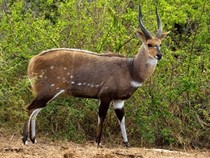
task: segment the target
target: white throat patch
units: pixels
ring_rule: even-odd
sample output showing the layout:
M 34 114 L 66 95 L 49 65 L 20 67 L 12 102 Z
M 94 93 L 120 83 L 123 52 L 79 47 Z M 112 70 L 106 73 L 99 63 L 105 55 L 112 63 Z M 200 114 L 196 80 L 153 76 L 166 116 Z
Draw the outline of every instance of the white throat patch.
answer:
M 142 83 L 135 81 L 131 81 L 130 84 L 132 87 L 137 88 L 141 86 L 142 84 Z
M 147 65 L 148 64 L 152 66 L 156 65 L 158 62 L 159 61 L 155 58 L 151 58 L 153 59 L 148 59 L 147 61 Z

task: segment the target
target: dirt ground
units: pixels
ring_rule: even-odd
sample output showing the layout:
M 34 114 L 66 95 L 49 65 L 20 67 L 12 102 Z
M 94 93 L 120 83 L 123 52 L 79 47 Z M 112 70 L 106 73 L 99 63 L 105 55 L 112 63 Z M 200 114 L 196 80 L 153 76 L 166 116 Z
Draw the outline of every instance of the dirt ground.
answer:
M 133 147 L 127 148 L 120 146 L 112 148 L 105 147 L 99 148 L 93 143 L 79 144 L 68 142 L 52 142 L 39 138 L 39 142 L 37 144 L 33 144 L 29 143 L 28 145 L 23 145 L 20 137 L 12 135 L 13 136 L 6 136 L 0 135 L 0 158 L 210 158 L 210 150 L 192 150 L 186 151 L 182 150 L 178 151 L 174 151 L 161 149 L 153 149 L 137 148 Z

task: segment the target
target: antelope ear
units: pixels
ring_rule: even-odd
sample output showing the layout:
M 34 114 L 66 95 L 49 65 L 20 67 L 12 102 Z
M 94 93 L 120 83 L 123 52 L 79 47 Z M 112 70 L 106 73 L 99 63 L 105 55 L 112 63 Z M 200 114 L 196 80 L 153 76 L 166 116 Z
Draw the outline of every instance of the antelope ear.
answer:
M 163 33 L 162 33 L 160 37 L 158 38 L 161 40 L 163 40 L 170 32 L 171 31 Z
M 145 36 L 141 31 L 136 29 L 136 32 L 135 30 L 137 38 L 143 42 L 147 41 L 146 37 Z

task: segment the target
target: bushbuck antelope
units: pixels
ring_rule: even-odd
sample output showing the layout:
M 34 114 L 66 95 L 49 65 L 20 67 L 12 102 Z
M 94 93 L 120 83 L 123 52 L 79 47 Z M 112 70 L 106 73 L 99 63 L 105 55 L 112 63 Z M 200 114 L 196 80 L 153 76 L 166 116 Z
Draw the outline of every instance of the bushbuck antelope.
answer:
M 103 125 L 110 103 L 112 103 L 119 122 L 124 144 L 129 147 L 128 139 L 126 132 L 124 110 L 124 100 L 128 99 L 142 84 L 142 83 L 152 75 L 158 62 L 162 57 L 160 49 L 161 41 L 168 33 L 162 33 L 162 27 L 160 18 L 156 8 L 156 12 L 158 27 L 158 31 L 156 36 L 152 36 L 148 30 L 143 26 L 141 8 L 139 5 L 139 27 L 141 30 L 136 30 L 137 37 L 144 43 L 142 45 L 139 49 L 137 55 L 131 58 L 107 54 L 98 54 L 84 50 L 62 48 L 47 50 L 42 52 L 31 59 L 28 66 L 28 75 L 32 85 L 32 88 L 36 95 L 35 99 L 30 104 L 27 108 L 28 110 L 29 118 L 27 122 L 25 123 L 23 131 L 23 143 L 26 144 L 28 136 L 30 133 L 30 138 L 33 143 L 35 143 L 35 128 L 36 118 L 41 109 L 47 105 L 51 101 L 62 94 L 78 97 L 99 99 L 100 103 L 98 114 L 98 123 L 96 135 L 96 142 L 100 146 Z

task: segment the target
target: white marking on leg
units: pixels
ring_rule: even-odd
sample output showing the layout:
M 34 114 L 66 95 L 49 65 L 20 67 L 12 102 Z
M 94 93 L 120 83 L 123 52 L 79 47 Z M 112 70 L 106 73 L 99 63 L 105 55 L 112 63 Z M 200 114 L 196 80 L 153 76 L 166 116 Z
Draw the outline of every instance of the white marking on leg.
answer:
M 35 110 L 31 113 L 31 114 L 28 121 L 28 132 L 29 132 L 31 121 L 32 118 L 35 113 L 41 109 L 39 108 Z
M 99 115 L 98 116 L 98 125 L 101 123 Z
M 28 122 L 28 131 L 30 128 L 30 123 L 31 125 L 31 137 L 33 138 L 35 135 L 35 123 L 36 125 L 35 120 L 38 114 L 41 110 L 43 108 L 39 108 L 35 110 L 34 110 L 30 116 Z M 62 93 L 66 91 L 64 90 L 62 90 L 58 92 L 52 99 L 47 102 L 48 103 L 54 99 Z
M 47 102 L 48 103 L 54 99 L 62 93 L 66 91 L 64 90 L 59 91 L 57 94 L 56 93 L 54 97 Z
M 36 129 L 36 118 L 38 114 L 42 109 L 43 108 L 38 108 L 40 109 L 36 110 L 31 119 L 31 138 L 34 138 L 36 133 L 35 131 Z
M 122 122 L 119 121 L 120 126 L 123 139 L 124 142 L 128 142 L 128 140 L 125 126 L 125 116 L 124 116 L 121 121 Z
M 141 86 L 142 84 L 142 83 L 135 81 L 131 81 L 130 84 L 132 87 L 137 88 Z
M 128 142 L 126 130 L 125 125 L 125 117 L 124 115 L 121 121 L 118 119 L 120 126 L 121 131 L 123 139 L 124 142 Z M 124 100 L 114 100 L 113 103 L 114 109 L 122 109 L 124 106 Z
M 98 116 L 98 125 L 101 123 L 99 115 Z M 99 107 L 101 103 L 101 100 L 97 100 L 99 101 Z
M 114 109 L 122 109 L 124 106 L 124 100 L 114 100 L 113 103 Z

